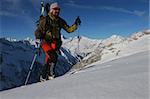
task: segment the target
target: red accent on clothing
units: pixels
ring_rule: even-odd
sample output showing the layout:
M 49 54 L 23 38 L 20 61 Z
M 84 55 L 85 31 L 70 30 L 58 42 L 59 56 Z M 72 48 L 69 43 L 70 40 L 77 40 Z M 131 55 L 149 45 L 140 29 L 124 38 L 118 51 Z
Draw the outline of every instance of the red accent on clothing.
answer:
M 45 53 L 46 54 L 45 63 L 47 63 L 49 58 L 51 57 L 48 55 L 49 50 L 50 51 L 52 51 L 56 50 L 56 41 L 52 41 L 52 43 L 50 43 L 43 41 L 41 45 L 41 46 Z

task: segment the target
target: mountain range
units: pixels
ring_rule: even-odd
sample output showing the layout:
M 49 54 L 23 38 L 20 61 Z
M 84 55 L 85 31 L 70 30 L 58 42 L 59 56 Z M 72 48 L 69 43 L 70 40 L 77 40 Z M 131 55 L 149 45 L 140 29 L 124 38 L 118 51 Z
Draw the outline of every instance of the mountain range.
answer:
M 101 64 L 125 57 L 139 53 L 147 51 L 149 51 L 149 43 L 150 31 L 149 29 L 144 31 L 135 33 L 129 37 L 124 37 L 116 35 L 112 35 L 112 36 L 106 39 L 102 39 L 100 40 L 96 39 L 92 39 L 85 37 L 81 36 L 80 39 L 76 37 L 72 38 L 68 38 L 66 39 L 63 35 L 62 38 L 63 42 L 62 46 L 60 50 L 61 51 L 61 55 L 59 55 L 58 62 L 55 68 L 55 74 L 57 77 L 61 76 L 65 74 L 73 74 L 81 71 L 82 70 L 89 68 L 94 65 L 91 64 Z M 26 40 L 21 40 L 19 41 L 15 39 L 7 38 L 0 38 L 0 44 L 1 48 L 0 59 L 1 69 L 0 73 L 1 77 L 0 86 L 1 84 L 0 91 L 17 87 L 24 85 L 25 80 L 35 53 L 37 49 L 36 48 L 35 41 L 29 38 L 24 39 Z M 41 53 L 38 57 L 34 65 L 30 79 L 28 84 L 37 83 L 39 80 L 41 69 L 44 63 L 44 59 L 45 55 L 41 49 Z

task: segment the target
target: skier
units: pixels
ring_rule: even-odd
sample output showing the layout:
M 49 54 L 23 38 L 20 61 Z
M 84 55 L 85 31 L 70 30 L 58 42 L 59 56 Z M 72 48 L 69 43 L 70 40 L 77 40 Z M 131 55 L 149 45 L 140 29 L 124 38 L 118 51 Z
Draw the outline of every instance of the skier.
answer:
M 47 16 L 41 20 L 35 32 L 36 42 L 37 42 L 42 45 L 41 46 L 41 47 L 44 51 L 46 55 L 45 62 L 44 67 L 43 65 L 42 73 L 40 77 L 40 81 L 53 79 L 55 76 L 54 72 L 54 68 L 57 62 L 58 54 L 60 54 L 60 52 L 59 50 L 62 44 L 61 35 L 61 33 L 60 32 L 62 28 L 69 33 L 74 32 L 78 27 L 79 24 L 80 26 L 81 21 L 79 17 L 77 17 L 73 25 L 71 26 L 67 25 L 66 21 L 59 16 L 60 11 L 60 7 L 57 2 L 55 2 L 50 5 L 50 9 Z

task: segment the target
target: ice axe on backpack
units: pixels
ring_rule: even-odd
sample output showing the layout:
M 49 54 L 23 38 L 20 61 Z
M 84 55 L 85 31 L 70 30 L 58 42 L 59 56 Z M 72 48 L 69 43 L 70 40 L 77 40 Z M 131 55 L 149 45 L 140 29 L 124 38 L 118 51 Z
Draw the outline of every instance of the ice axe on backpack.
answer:
M 45 16 L 45 11 L 47 16 L 48 15 L 50 6 L 49 2 L 48 4 L 47 2 L 46 5 L 44 5 L 44 1 L 41 1 L 41 14 L 38 21 L 36 21 L 37 27 L 39 24 L 40 20 L 42 20 Z

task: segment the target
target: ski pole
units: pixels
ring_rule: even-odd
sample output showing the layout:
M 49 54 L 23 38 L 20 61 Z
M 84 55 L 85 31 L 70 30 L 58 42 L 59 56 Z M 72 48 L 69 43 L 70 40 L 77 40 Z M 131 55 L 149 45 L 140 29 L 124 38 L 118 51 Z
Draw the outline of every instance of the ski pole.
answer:
M 80 49 L 79 47 L 81 47 L 79 45 L 81 37 L 80 36 L 80 30 L 79 32 L 81 24 L 80 22 L 78 25 L 78 33 L 77 31 L 78 37 L 77 35 L 78 41 L 78 46 L 77 50 L 78 48 L 78 54 Z M 78 17 L 79 17 L 79 16 L 78 15 Z
M 40 51 L 41 39 L 39 45 L 36 41 L 37 47 L 38 48 L 36 53 L 35 54 L 31 64 L 30 67 L 29 71 L 24 84 L 27 85 L 29 78 L 31 74 L 32 69 L 34 65 L 36 59 L 38 55 L 39 50 Z M 44 0 L 42 0 L 41 3 L 41 16 L 44 16 L 45 7 L 44 4 Z
M 77 47 L 78 51 L 77 51 L 79 54 L 79 45 L 80 39 L 79 28 L 78 30 L 78 37 L 77 35 L 78 41 L 78 46 Z
M 31 74 L 32 69 L 33 67 L 38 54 L 37 52 L 34 56 L 33 60 L 30 67 L 28 74 L 25 81 L 25 85 L 27 85 L 29 78 Z
M 29 69 L 29 71 L 24 84 L 27 85 L 28 81 L 32 71 L 32 69 L 34 65 L 36 59 L 38 55 L 39 52 L 40 54 L 40 49 L 41 41 L 40 44 L 36 43 L 37 45 L 37 50 L 35 54 Z

